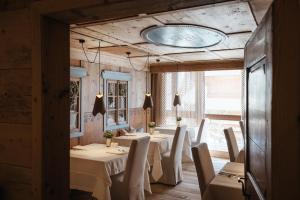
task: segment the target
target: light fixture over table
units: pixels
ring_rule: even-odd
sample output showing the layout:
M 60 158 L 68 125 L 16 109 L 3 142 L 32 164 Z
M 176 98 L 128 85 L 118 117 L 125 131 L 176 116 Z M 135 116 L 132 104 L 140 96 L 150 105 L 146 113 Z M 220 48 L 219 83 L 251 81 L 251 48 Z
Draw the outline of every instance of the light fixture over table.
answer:
M 95 63 L 97 55 L 99 54 L 99 59 L 98 63 L 99 71 L 99 94 L 96 95 L 93 109 L 92 114 L 95 116 L 99 113 L 103 115 L 107 112 L 106 111 L 104 99 L 103 92 L 102 94 L 100 90 L 101 88 L 101 59 L 100 54 L 101 42 L 99 39 L 99 45 L 96 53 L 94 58 L 90 61 L 86 53 L 83 45 L 85 42 L 85 40 L 81 39 L 80 38 L 79 43 L 80 43 L 83 50 L 84 54 L 86 58 L 89 63 Z

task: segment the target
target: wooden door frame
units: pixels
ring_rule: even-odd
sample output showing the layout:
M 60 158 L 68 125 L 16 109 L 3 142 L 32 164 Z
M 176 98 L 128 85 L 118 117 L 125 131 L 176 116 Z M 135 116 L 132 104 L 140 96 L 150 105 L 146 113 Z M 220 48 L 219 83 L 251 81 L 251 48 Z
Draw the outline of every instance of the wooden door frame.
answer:
M 98 20 L 117 19 L 136 16 L 142 13 L 147 13 L 151 14 L 190 8 L 224 2 L 230 2 L 233 0 L 205 0 L 201 1 L 189 0 L 183 2 L 172 0 L 168 1 L 162 0 L 155 0 L 151 1 L 145 0 L 118 1 L 94 0 L 64 0 L 60 1 L 46 0 L 41 1 L 36 1 L 31 4 L 29 9 L 31 14 L 32 29 L 32 132 L 32 183 L 33 199 L 57 199 L 68 198 L 69 188 L 69 141 L 62 131 L 69 127 L 68 119 L 62 124 L 60 128 L 55 126 L 55 121 L 62 113 L 66 114 L 65 110 L 54 110 L 50 114 L 44 112 L 50 102 L 51 95 L 56 97 L 55 101 L 59 102 L 59 99 L 63 99 L 67 98 L 69 85 L 69 76 L 64 77 L 58 75 L 68 72 L 70 58 L 66 56 L 59 55 L 63 51 L 53 51 L 54 47 L 44 40 L 47 39 L 55 43 L 55 41 L 51 34 L 60 34 L 55 31 L 61 31 L 72 22 L 85 22 L 97 19 Z M 76 18 L 64 17 L 64 13 L 75 11 L 78 9 L 84 9 L 99 16 L 92 18 L 84 16 Z M 53 177 L 53 173 L 50 169 L 54 164 L 62 167 L 57 176 Z M 56 66 L 49 66 L 51 59 L 56 59 L 56 56 L 60 58 L 60 63 Z M 64 40 L 60 40 L 60 47 L 69 47 L 69 37 Z M 62 85 L 56 85 L 54 89 L 49 89 L 49 85 L 55 84 L 58 80 Z M 55 137 L 64 138 L 64 141 L 54 141 Z M 46 129 L 52 126 L 56 127 L 51 130 Z M 65 156 L 56 156 L 61 153 Z M 48 29 L 47 35 L 44 29 Z M 51 25 L 51 22 L 58 25 Z M 54 28 L 56 29 L 51 31 L 48 30 Z M 54 22 L 53 17 L 58 22 Z M 47 51 L 51 51 L 51 56 Z M 102 12 L 94 12 L 98 10 Z M 65 26 L 61 25 L 65 22 Z

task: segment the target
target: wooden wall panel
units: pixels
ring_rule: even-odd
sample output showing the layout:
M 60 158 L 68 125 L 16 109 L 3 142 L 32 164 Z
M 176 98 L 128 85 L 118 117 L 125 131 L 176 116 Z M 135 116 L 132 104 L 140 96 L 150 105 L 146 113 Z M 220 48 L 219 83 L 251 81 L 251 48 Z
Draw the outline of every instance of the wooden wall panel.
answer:
M 32 87 L 31 86 L 31 69 L 2 69 L 0 72 L 0 122 L 5 123 L 18 123 L 27 124 L 31 123 L 31 91 Z
M 252 160 L 256 161 L 251 163 L 251 157 L 246 159 L 246 167 L 252 166 L 252 170 L 256 170 L 256 178 L 261 188 L 267 188 L 267 194 L 262 194 L 267 199 L 298 199 L 300 195 L 300 159 L 299 155 L 300 149 L 300 122 L 299 118 L 300 114 L 300 81 L 299 77 L 300 71 L 300 61 L 299 57 L 300 45 L 300 26 L 299 22 L 300 16 L 300 2 L 296 0 L 286 1 L 275 0 L 272 5 L 267 14 L 263 19 L 261 24 L 250 40 L 246 48 L 246 54 L 245 63 L 248 68 L 260 58 L 266 56 L 266 67 L 265 71 L 266 75 L 266 111 L 265 116 L 266 132 L 266 147 L 265 156 L 254 157 L 260 154 L 260 149 L 256 148 L 257 151 L 252 151 Z M 255 193 L 253 187 L 248 192 Z M 247 141 L 247 145 L 251 145 L 251 141 Z M 263 179 L 266 179 L 265 183 L 261 184 Z M 252 127 L 247 127 L 248 132 Z M 252 125 L 246 123 L 246 127 Z M 262 161 L 258 157 L 264 157 Z M 257 141 L 262 139 L 257 137 Z M 260 141 L 261 145 L 264 142 Z M 267 171 L 264 173 L 260 172 Z
M 22 166 L 31 168 L 29 167 L 31 167 L 32 158 L 31 160 L 31 136 L 30 138 L 31 132 L 31 125 L 4 124 L 0 124 L 0 128 L 1 132 L 0 137 L 0 163 L 8 163 L 14 165 Z
M 31 169 L 12 165 L 8 164 L 0 164 L 0 188 L 2 188 L 2 192 L 0 189 L 0 199 L 3 200 L 27 200 L 32 199 L 32 190 L 31 181 L 32 183 L 31 177 L 32 179 Z
M 0 12 L 0 38 L 1 42 L 0 55 L 0 191 L 0 199 L 8 200 L 15 199 L 32 199 L 32 178 L 31 174 L 32 160 L 32 105 L 32 86 L 31 53 L 31 42 L 32 42 L 30 22 L 30 16 L 28 10 L 17 10 L 17 11 Z M 0 1 L 0 10 L 13 10 L 23 6 L 22 1 Z
M 70 66 L 69 35 L 69 25 L 68 25 L 46 17 L 42 21 L 42 31 L 43 35 L 42 40 L 43 41 L 42 46 L 43 51 L 42 62 L 42 77 L 43 85 L 42 94 L 42 142 L 42 174 L 42 199 L 57 200 L 68 199 L 69 181 L 69 137 L 70 127 L 69 123 L 70 113 L 70 107 L 69 92 L 70 82 L 69 78 L 70 74 Z
M 82 61 L 71 59 L 70 64 L 74 66 L 80 67 L 81 62 L 81 67 L 85 67 L 87 69 L 88 75 L 82 79 L 82 99 L 84 103 L 82 109 L 84 117 L 84 135 L 79 138 L 70 138 L 70 147 L 80 144 L 81 145 L 86 145 L 92 143 L 105 143 L 105 138 L 103 138 L 103 116 L 98 114 L 97 116 L 93 116 L 92 112 L 95 96 L 99 91 L 99 81 L 98 76 L 99 72 L 98 68 L 98 64 L 89 63 Z M 142 108 L 143 100 L 144 100 L 145 86 L 146 79 L 145 78 L 145 72 L 137 72 L 129 68 L 111 67 L 113 66 L 102 65 L 100 70 L 105 70 L 125 72 L 131 74 L 133 79 L 130 83 L 130 98 L 131 98 L 129 107 L 130 121 L 130 125 L 135 128 L 139 128 L 143 127 L 145 131 L 146 117 L 145 112 Z M 101 92 L 103 89 L 103 79 L 101 82 Z

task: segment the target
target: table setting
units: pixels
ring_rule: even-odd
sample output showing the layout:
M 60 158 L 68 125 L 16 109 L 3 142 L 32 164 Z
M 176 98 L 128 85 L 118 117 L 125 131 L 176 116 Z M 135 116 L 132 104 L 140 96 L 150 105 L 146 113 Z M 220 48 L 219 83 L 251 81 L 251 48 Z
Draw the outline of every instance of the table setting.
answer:
M 128 153 L 130 148 L 125 146 L 120 146 L 116 143 L 111 143 L 111 147 L 107 147 L 106 144 L 91 144 L 83 146 L 79 145 L 73 147 L 70 151 L 70 188 L 84 191 L 91 192 L 93 197 L 95 197 L 99 200 L 110 200 L 110 188 L 112 183 L 110 176 L 118 174 L 125 171 L 126 167 L 126 163 L 128 158 Z M 150 183 L 148 174 L 149 166 L 148 162 L 145 167 L 144 186 L 146 191 L 151 192 Z

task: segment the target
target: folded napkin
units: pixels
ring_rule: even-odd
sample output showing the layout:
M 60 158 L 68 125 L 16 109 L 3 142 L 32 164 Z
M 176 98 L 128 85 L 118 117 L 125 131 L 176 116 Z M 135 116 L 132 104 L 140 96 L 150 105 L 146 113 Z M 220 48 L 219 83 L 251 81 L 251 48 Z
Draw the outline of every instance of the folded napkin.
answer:
M 159 138 L 164 139 L 168 138 L 168 136 L 160 135 L 154 135 L 151 137 L 155 138 Z
M 226 171 L 222 170 L 219 172 L 219 175 L 223 175 L 231 178 L 232 177 L 237 177 L 242 178 L 245 176 L 240 174 L 239 174 Z
M 137 134 L 131 133 L 126 133 L 125 136 L 137 136 Z
M 126 148 L 127 149 L 123 148 L 122 148 L 116 147 L 118 148 L 109 148 L 105 151 L 108 153 L 114 154 L 118 154 L 123 155 L 124 154 L 128 154 L 129 150 Z

